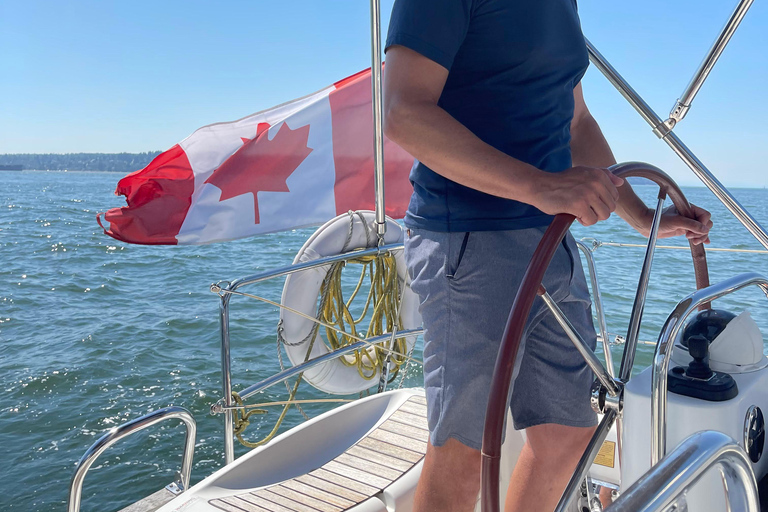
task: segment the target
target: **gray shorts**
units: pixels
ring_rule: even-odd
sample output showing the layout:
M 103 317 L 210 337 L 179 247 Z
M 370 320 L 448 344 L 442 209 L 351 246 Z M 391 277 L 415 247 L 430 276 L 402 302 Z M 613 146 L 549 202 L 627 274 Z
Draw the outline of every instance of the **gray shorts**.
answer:
M 450 436 L 472 448 L 480 449 L 491 378 L 504 328 L 515 296 L 531 256 L 546 229 L 542 227 L 508 231 L 444 232 L 410 229 L 405 244 L 405 256 L 413 289 L 420 297 L 420 309 L 424 326 L 424 379 L 428 408 L 428 420 L 433 446 L 443 445 Z M 528 320 L 514 372 L 510 403 L 515 429 L 521 429 L 547 423 L 587 428 L 596 424 L 596 415 L 590 407 L 589 398 L 593 376 L 583 359 L 542 301 L 537 296 Z M 544 277 L 543 284 L 581 335 L 594 350 L 596 337 L 591 315 L 591 302 L 575 241 L 569 233 L 557 251 Z

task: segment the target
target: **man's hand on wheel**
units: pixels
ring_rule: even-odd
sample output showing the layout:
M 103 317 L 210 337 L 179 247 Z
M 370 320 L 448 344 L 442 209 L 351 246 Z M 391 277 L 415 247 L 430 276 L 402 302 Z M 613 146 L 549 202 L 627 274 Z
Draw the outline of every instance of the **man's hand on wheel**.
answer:
M 536 196 L 531 204 L 543 212 L 551 215 L 563 213 L 574 215 L 583 226 L 590 226 L 599 221 L 606 220 L 615 209 L 619 194 L 617 187 L 623 184 L 623 179 L 615 176 L 609 171 L 605 169 L 578 166 L 559 173 L 543 175 L 536 187 Z
M 695 216 L 695 220 L 681 216 L 673 205 L 663 211 L 658 237 L 661 238 L 666 238 L 685 235 L 687 239 L 695 245 L 706 244 L 710 243 L 709 236 L 709 232 L 713 225 L 710 212 L 691 203 L 691 207 Z M 649 209 L 646 215 L 646 226 L 638 231 L 647 236 L 649 236 L 654 210 Z

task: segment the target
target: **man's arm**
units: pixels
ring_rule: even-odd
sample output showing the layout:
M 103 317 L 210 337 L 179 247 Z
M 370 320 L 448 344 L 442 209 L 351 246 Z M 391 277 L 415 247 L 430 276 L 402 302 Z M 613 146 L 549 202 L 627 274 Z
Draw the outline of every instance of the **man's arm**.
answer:
M 574 116 L 571 125 L 571 145 L 572 161 L 574 166 L 590 166 L 607 168 L 615 164 L 616 160 L 598 124 L 589 111 L 584 100 L 581 83 L 574 88 Z M 659 233 L 660 238 L 684 234 L 696 244 L 709 243 L 708 233 L 712 225 L 709 212 L 692 204 L 697 219 L 693 220 L 678 216 L 673 212 L 664 215 Z M 637 231 L 648 237 L 654 213 L 635 193 L 629 183 L 625 183 L 618 187 L 619 197 L 616 207 L 616 213 Z
M 437 104 L 448 75 L 447 69 L 414 51 L 401 46 L 393 46 L 388 49 L 384 85 L 385 132 L 387 136 L 437 173 L 455 182 L 489 194 L 530 204 L 549 214 L 572 213 L 586 226 L 607 218 L 615 208 L 618 197 L 616 186 L 623 182 L 603 169 L 591 167 L 577 167 L 558 174 L 550 174 L 509 156 L 482 141 Z

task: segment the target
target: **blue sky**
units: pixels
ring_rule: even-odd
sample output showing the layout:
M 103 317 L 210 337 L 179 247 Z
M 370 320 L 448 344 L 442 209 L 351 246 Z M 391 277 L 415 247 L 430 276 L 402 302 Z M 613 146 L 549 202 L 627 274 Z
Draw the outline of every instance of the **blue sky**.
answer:
M 304 95 L 369 66 L 368 1 L 362 0 L 204 1 L 71 1 L 0 0 L 0 153 L 33 152 L 131 152 L 166 149 L 202 125 L 234 119 Z M 580 0 L 583 31 L 659 113 L 665 117 L 734 6 L 735 0 L 656 0 L 634 1 Z M 756 1 L 685 120 L 675 131 L 727 185 L 768 187 L 768 103 L 765 96 L 768 80 L 768 3 Z M 602 77 L 591 69 L 583 82 L 587 102 L 620 160 L 645 160 L 661 166 L 684 184 L 696 184 L 695 178 Z M 382 0 L 383 22 L 387 24 L 393 0 Z

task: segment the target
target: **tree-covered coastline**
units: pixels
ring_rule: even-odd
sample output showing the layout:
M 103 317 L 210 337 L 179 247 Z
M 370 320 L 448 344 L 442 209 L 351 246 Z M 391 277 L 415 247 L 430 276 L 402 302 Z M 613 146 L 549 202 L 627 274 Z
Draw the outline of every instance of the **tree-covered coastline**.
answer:
M 159 151 L 138 153 L 76 153 L 58 154 L 54 153 L 48 154 L 0 154 L 0 166 L 7 165 L 21 165 L 24 170 L 57 170 L 80 171 L 103 171 L 129 173 L 143 168 L 161 152 Z

